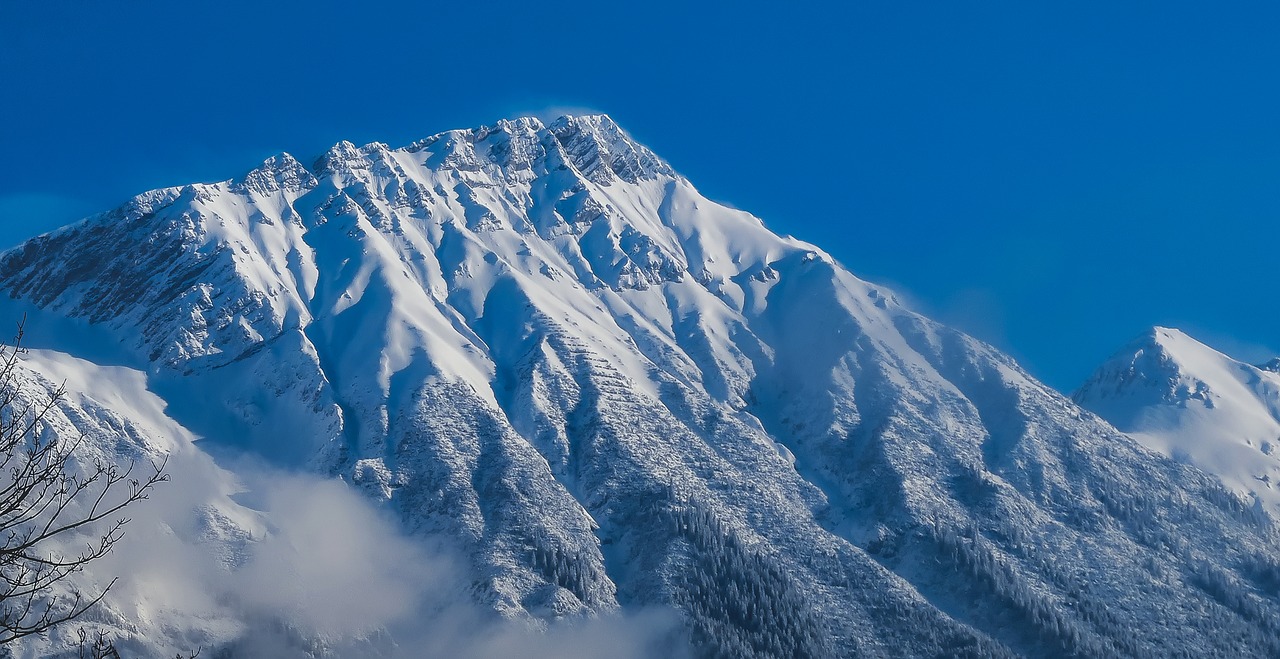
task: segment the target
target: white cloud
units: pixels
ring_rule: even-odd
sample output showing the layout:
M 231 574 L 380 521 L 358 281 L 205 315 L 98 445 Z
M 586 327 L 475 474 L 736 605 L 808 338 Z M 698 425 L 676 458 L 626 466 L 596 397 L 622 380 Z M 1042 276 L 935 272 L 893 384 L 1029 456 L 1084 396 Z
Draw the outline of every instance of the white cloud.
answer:
M 659 610 L 558 623 L 540 631 L 522 622 L 504 621 L 475 605 L 467 594 L 469 578 L 465 560 L 422 538 L 407 537 L 383 510 L 339 480 L 236 464 L 240 488 L 204 454 L 194 451 L 171 461 L 173 480 L 135 510 L 126 541 L 112 557 L 93 567 L 93 574 L 123 576 L 111 596 L 111 610 L 138 628 L 135 636 L 117 632 L 118 645 L 135 653 L 174 652 L 225 645 L 232 638 L 236 652 L 245 656 L 305 657 L 304 647 L 323 648 L 332 656 L 406 658 L 569 657 L 625 659 L 658 656 L 680 656 L 686 644 L 677 614 Z

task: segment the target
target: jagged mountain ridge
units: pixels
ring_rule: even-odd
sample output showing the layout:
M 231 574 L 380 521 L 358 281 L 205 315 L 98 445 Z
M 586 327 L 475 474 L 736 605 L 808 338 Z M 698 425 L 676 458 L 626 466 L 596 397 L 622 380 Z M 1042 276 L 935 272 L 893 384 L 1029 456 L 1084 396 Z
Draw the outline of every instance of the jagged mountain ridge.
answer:
M 153 191 L 107 214 L 32 240 L 0 257 L 0 284 L 11 296 L 112 331 L 128 346 L 175 417 L 201 436 L 344 478 L 395 509 L 412 533 L 455 538 L 472 562 L 479 600 L 505 615 L 536 618 L 580 615 L 648 604 L 677 605 L 703 649 L 732 656 L 919 655 L 1066 655 L 1275 654 L 1279 609 L 1271 581 L 1276 544 L 1274 524 L 1195 469 L 1156 456 L 1035 380 L 998 351 L 905 309 L 890 293 L 855 277 L 816 247 L 769 232 L 757 218 L 713 203 L 605 116 L 564 117 L 548 126 L 529 118 L 441 134 L 401 149 L 340 143 L 309 168 L 282 154 L 238 180 Z
M 1077 403 L 1093 411 L 1154 450 L 1194 464 L 1221 478 L 1231 489 L 1262 503 L 1273 513 L 1280 504 L 1280 394 L 1280 374 L 1275 369 L 1280 359 L 1256 366 L 1233 359 L 1176 329 L 1156 327 L 1117 352 L 1072 396 Z

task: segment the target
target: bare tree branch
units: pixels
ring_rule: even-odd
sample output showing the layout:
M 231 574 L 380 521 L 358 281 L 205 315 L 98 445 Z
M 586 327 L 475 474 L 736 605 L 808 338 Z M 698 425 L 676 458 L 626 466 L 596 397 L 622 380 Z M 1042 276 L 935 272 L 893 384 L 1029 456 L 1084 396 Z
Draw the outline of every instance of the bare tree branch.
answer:
M 19 322 L 16 335 L 10 345 L 0 344 L 0 646 L 78 618 L 100 602 L 114 584 L 114 579 L 98 593 L 85 595 L 72 585 L 60 592 L 57 586 L 90 563 L 109 554 L 123 537 L 128 519 L 117 515 L 127 506 L 149 497 L 152 488 L 169 478 L 165 471 L 167 459 L 149 465 L 144 476 L 135 476 L 135 462 L 123 468 L 98 458 L 84 464 L 73 459 L 86 440 L 83 435 L 68 439 L 57 437 L 48 421 L 66 395 L 65 384 L 58 386 L 46 400 L 24 401 L 19 386 L 19 369 L 26 318 Z M 81 658 L 120 659 L 108 637 L 99 632 L 91 641 L 81 629 Z M 82 549 L 63 553 L 68 540 L 91 531 Z

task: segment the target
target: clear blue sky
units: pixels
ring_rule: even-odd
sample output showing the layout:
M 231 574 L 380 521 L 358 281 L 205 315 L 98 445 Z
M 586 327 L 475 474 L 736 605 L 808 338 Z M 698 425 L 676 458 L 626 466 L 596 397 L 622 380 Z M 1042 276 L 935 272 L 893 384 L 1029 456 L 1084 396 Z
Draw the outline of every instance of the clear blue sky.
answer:
M 261 2 L 121 2 L 0 0 L 0 245 L 9 245 L 150 188 L 234 176 L 278 150 L 310 157 L 340 139 L 402 144 L 441 130 L 487 123 L 504 116 L 580 107 L 608 112 L 712 197 L 754 212 L 776 230 L 818 243 L 863 277 L 898 287 L 923 311 L 1001 346 L 1051 385 L 1070 390 L 1110 353 L 1151 324 L 1176 325 L 1241 357 L 1256 360 L 1280 350 L 1277 262 L 1280 246 L 1280 6 L 1273 3 L 1133 2 L 901 2 L 724 4 L 601 3 Z

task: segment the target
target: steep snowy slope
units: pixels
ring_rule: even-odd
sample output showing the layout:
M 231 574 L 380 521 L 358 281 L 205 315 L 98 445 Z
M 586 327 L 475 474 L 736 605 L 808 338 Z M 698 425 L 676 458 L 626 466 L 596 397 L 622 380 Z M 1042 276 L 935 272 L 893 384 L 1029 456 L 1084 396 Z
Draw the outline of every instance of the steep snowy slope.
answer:
M 126 367 L 105 367 L 52 350 L 29 350 L 8 383 L 17 393 L 16 409 L 40 409 L 50 401 L 61 384 L 66 393 L 45 416 L 39 430 L 42 437 L 85 438 L 74 454 L 71 466 L 78 469 L 97 460 L 124 465 L 137 464 L 140 475 L 151 464 L 167 460 L 166 473 L 181 475 L 183 492 L 174 492 L 170 484 L 161 483 L 156 494 L 167 501 L 162 510 L 150 501 L 137 502 L 127 509 L 132 520 L 114 555 L 92 564 L 87 572 L 76 574 L 55 589 L 55 595 L 66 597 L 72 584 L 86 593 L 99 593 L 119 572 L 121 564 L 159 561 L 165 547 L 199 547 L 207 564 L 235 564 L 253 538 L 265 535 L 258 514 L 231 501 L 230 496 L 241 489 L 235 477 L 218 468 L 191 445 L 192 435 L 164 414 L 164 402 L 146 389 L 146 374 Z M 182 594 L 172 592 L 177 584 L 147 579 L 157 574 L 134 573 L 115 586 L 104 601 L 76 623 L 56 628 L 47 636 L 28 638 L 16 656 L 38 656 L 76 644 L 78 629 L 105 629 L 115 634 L 121 651 L 159 657 L 182 648 L 207 647 L 235 640 L 246 628 L 230 606 L 171 606 Z M 78 552 L 83 543 L 95 540 L 92 527 L 85 534 L 62 537 L 63 552 Z M 148 551 L 144 560 L 136 554 Z
M 563 118 L 547 126 L 528 118 L 438 135 L 406 147 L 337 145 L 310 167 L 282 154 L 238 180 L 153 191 L 109 213 L 34 239 L 0 257 L 0 287 L 22 303 L 117 336 L 177 421 L 221 447 L 248 449 L 281 465 L 340 476 L 388 506 L 424 542 L 447 540 L 468 556 L 475 599 L 505 616 L 542 621 L 660 604 L 680 608 L 699 648 L 721 656 L 1280 655 L 1275 523 L 1193 467 L 1158 456 L 1038 382 L 996 350 L 905 310 L 890 293 L 856 278 L 816 247 L 769 232 L 758 219 L 712 202 L 603 115 Z
M 112 584 L 100 604 L 75 621 L 4 647 L 6 657 L 85 656 L 78 632 L 106 632 L 123 657 L 164 657 L 196 651 L 214 656 L 333 657 L 422 656 L 412 649 L 403 655 L 386 632 L 402 622 L 446 648 L 440 656 L 466 656 L 475 644 L 447 627 L 473 614 L 466 604 L 466 585 L 454 576 L 452 557 L 422 549 L 381 516 L 365 498 L 333 478 L 286 473 L 251 463 L 238 464 L 234 473 L 218 466 L 192 443 L 198 439 L 165 414 L 165 402 L 147 388 L 146 374 L 129 367 L 100 365 L 51 350 L 29 350 L 7 383 L 16 393 L 15 409 L 41 409 L 61 386 L 65 393 L 37 427 L 40 437 L 83 438 L 71 461 L 73 470 L 100 460 L 145 468 L 164 459 L 170 481 L 159 485 L 149 498 L 125 509 L 129 521 L 113 552 L 54 586 L 51 595 L 69 598 L 73 588 L 95 595 Z M 78 552 L 104 530 L 101 525 L 63 537 L 42 549 L 55 553 Z M 444 609 L 453 617 L 432 627 L 415 615 Z M 648 638 L 624 627 L 616 633 L 640 646 Z M 552 648 L 585 657 L 561 638 Z
M 1194 464 L 1221 478 L 1231 489 L 1260 501 L 1274 514 L 1280 504 L 1280 373 L 1268 365 L 1254 366 L 1239 362 L 1199 342 L 1179 330 L 1157 327 L 1113 356 L 1074 394 L 1073 399 L 1158 452 Z

